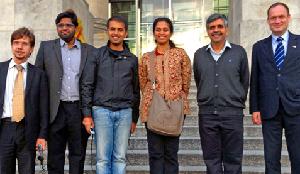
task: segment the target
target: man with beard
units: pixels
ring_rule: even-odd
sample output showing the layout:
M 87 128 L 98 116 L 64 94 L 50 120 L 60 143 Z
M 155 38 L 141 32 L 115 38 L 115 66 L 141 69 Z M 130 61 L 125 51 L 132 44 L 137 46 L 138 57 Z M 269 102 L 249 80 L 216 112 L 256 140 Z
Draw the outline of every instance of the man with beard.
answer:
M 68 144 L 69 156 L 69 174 L 81 174 L 83 173 L 86 148 L 88 136 L 93 125 L 92 117 L 84 117 L 81 114 L 79 98 L 80 100 L 79 88 L 81 75 L 84 67 L 87 60 L 94 55 L 94 47 L 87 44 L 81 43 L 74 36 L 76 28 L 78 24 L 76 15 L 73 11 L 69 10 L 58 15 L 55 21 L 57 29 L 57 32 L 60 38 L 53 40 L 41 42 L 35 64 L 46 72 L 49 82 L 50 104 L 50 120 L 48 144 L 48 170 L 49 174 L 63 174 L 64 172 L 65 154 L 66 144 Z
M 203 152 L 203 156 L 207 169 L 207 174 L 238 174 L 242 173 L 243 139 L 243 111 L 247 94 L 249 82 L 249 73 L 247 56 L 245 50 L 241 46 L 230 43 L 226 40 L 228 33 L 228 22 L 226 16 L 219 14 L 213 14 L 206 20 L 206 27 L 211 43 L 201 48 L 195 52 L 194 59 L 194 76 L 197 88 L 197 100 L 199 108 L 199 131 L 201 139 L 201 144 Z
M 128 33 L 128 26 L 127 22 L 123 17 L 115 16 L 109 19 L 107 23 L 107 32 L 109 39 L 108 44 L 98 49 L 98 53 L 96 59 L 89 59 L 82 75 L 81 92 L 82 98 L 83 114 L 88 117 L 93 116 L 95 124 L 96 150 L 96 174 L 126 174 L 126 154 L 130 132 L 134 132 L 139 115 L 140 91 L 138 77 L 138 60 L 136 56 L 131 53 L 124 41 Z

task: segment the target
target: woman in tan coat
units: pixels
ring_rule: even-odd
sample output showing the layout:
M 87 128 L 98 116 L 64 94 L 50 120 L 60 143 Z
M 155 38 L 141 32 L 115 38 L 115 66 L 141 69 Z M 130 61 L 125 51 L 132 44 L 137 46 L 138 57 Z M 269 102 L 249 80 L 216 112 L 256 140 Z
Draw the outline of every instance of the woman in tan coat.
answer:
M 155 88 L 164 99 L 174 101 L 182 98 L 184 105 L 184 115 L 189 114 L 189 104 L 187 99 L 189 91 L 191 76 L 191 64 L 189 58 L 184 50 L 176 47 L 174 43 L 170 39 L 174 30 L 172 22 L 167 18 L 157 18 L 153 24 L 153 32 L 156 44 L 156 49 L 152 52 L 145 53 L 140 61 L 139 68 L 139 74 L 140 86 L 142 93 L 142 98 L 140 108 L 141 122 L 147 123 L 148 116 L 151 103 L 153 90 L 151 81 L 148 77 L 150 72 L 150 56 L 154 51 L 155 59 Z M 177 174 L 179 169 L 177 153 L 179 146 L 179 136 L 175 137 L 160 135 L 147 129 L 147 135 L 149 158 L 150 174 Z

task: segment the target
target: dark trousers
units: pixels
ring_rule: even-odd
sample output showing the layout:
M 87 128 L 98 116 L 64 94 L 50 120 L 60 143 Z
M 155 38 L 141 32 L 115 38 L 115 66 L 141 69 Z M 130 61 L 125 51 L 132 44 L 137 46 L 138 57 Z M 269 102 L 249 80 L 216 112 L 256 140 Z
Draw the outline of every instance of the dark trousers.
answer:
M 285 131 L 286 140 L 287 144 L 287 148 L 291 164 L 291 174 L 300 174 L 300 116 L 290 116 L 285 112 L 283 107 L 281 103 L 280 104 L 279 110 L 276 116 L 270 119 L 266 119 L 262 120 L 262 127 L 264 143 L 265 167 L 265 174 L 281 174 L 281 162 L 280 164 L 282 145 L 282 134 L 283 128 Z
M 16 158 L 18 161 L 18 170 L 19 174 L 34 174 L 35 166 L 35 147 L 29 147 L 25 140 L 25 130 L 24 121 L 21 121 L 21 123 L 10 122 L 8 118 L 8 121 L 1 121 L 0 132 L 0 174 L 16 174 Z
M 242 172 L 243 143 L 243 115 L 234 115 L 212 114 L 199 114 L 199 131 L 201 139 L 201 143 L 203 154 L 204 161 L 206 165 L 208 174 L 241 174 Z
M 155 133 L 147 129 L 147 133 L 148 149 L 149 156 L 150 174 L 178 174 L 179 172 L 178 155 L 177 155 L 179 147 L 179 137 L 175 137 L 163 136 Z
M 48 142 L 48 174 L 64 174 L 65 154 L 66 144 L 68 144 L 68 148 L 69 152 L 68 156 L 69 162 L 69 174 L 82 174 L 84 169 L 84 163 L 86 151 L 87 142 L 88 138 L 88 134 L 82 124 L 82 119 L 81 112 L 79 108 L 79 102 L 72 103 L 70 102 L 61 102 L 59 106 L 58 112 L 57 116 L 55 120 L 50 126 Z

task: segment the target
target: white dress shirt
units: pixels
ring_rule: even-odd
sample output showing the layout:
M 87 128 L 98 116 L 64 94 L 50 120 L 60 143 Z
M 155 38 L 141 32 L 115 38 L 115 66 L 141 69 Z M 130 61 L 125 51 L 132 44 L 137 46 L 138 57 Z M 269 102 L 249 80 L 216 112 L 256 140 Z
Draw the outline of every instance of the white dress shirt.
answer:
M 2 118 L 5 118 L 12 117 L 12 106 L 13 92 L 15 80 L 17 76 L 18 72 L 17 68 L 15 66 L 16 64 L 13 59 L 12 59 L 9 64 L 8 71 L 6 79 L 6 85 L 4 97 L 3 113 Z M 28 63 L 27 61 L 23 63 L 20 65 L 24 68 L 23 71 L 23 75 L 24 93 L 26 88 L 26 84 L 27 68 Z

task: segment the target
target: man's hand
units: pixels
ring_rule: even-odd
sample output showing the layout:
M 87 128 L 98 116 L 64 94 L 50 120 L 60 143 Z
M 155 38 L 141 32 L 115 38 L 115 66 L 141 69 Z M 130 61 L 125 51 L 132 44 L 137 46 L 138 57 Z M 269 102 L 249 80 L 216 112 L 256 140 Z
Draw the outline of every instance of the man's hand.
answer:
M 46 148 L 46 140 L 42 138 L 38 138 L 36 142 L 36 150 L 38 150 L 38 145 L 41 145 L 42 146 L 42 150 L 45 150 Z
M 93 120 L 91 116 L 87 116 L 83 118 L 82 124 L 84 125 L 87 132 L 87 133 L 91 134 L 91 130 L 89 129 L 94 128 L 94 124 Z
M 252 115 L 252 120 L 253 124 L 260 125 L 262 123 L 261 120 L 261 116 L 260 112 L 253 112 Z
M 136 123 L 132 122 L 131 125 L 130 133 L 133 134 L 136 130 Z

